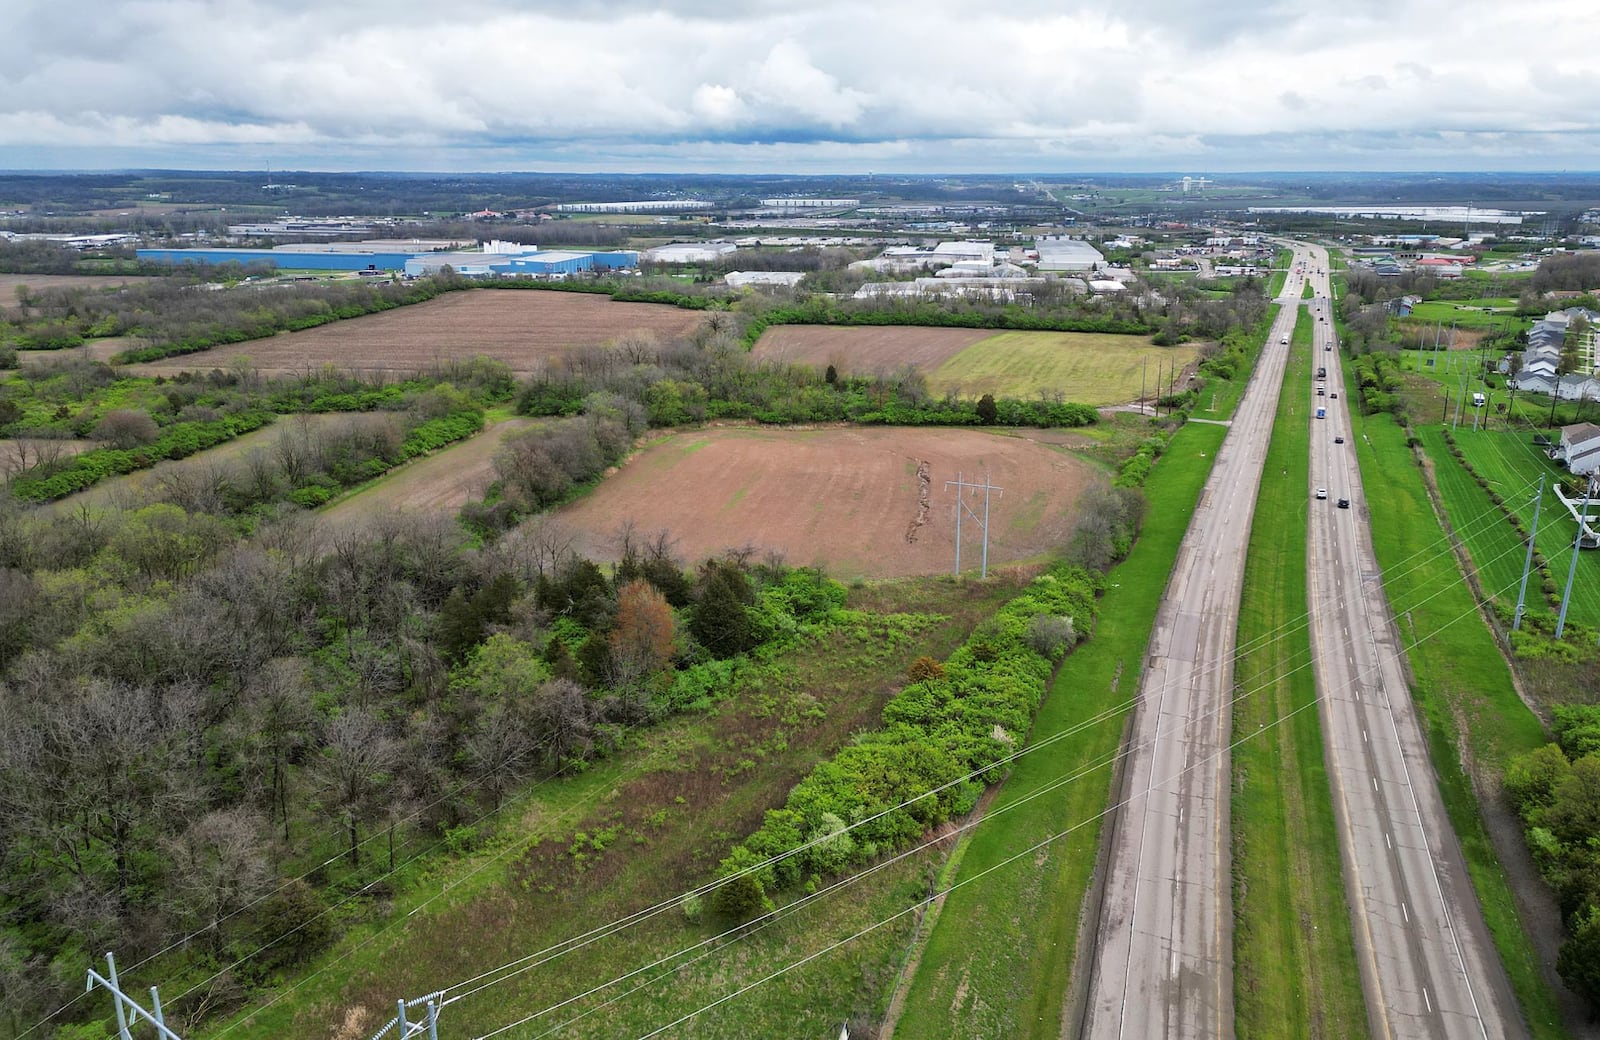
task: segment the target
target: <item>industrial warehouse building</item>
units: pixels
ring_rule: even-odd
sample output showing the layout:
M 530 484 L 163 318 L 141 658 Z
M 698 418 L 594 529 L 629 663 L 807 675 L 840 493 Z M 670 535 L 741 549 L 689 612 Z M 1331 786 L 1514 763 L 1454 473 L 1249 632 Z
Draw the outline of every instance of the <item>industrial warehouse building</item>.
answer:
M 396 272 L 412 277 L 435 273 L 447 266 L 467 277 L 561 277 L 594 270 L 623 270 L 637 267 L 639 253 L 632 251 L 542 251 L 533 246 L 494 242 L 481 251 L 436 252 L 432 251 L 400 252 L 362 248 L 358 245 L 331 248 L 281 247 L 277 249 L 141 249 L 136 252 L 140 260 L 171 264 L 198 263 L 215 264 L 238 263 L 246 266 L 263 262 L 279 269 L 360 272 Z
M 1034 244 L 1038 255 L 1038 270 L 1045 272 L 1082 272 L 1094 270 L 1104 262 L 1104 256 L 1087 241 L 1061 236 L 1039 237 Z
M 676 264 L 707 263 L 715 262 L 725 256 L 734 252 L 738 247 L 731 242 L 711 241 L 713 242 L 675 243 L 648 249 L 643 256 L 646 260 L 657 263 Z

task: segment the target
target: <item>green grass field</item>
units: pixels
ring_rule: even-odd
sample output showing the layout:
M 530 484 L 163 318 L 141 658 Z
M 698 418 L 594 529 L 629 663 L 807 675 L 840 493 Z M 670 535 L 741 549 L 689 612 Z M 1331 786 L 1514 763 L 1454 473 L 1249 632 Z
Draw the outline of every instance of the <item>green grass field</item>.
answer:
M 1238 626 L 1233 731 L 1231 824 L 1233 865 L 1235 1017 L 1238 1037 L 1323 1038 L 1367 1036 L 1367 1020 L 1344 891 L 1334 880 L 1342 873 L 1337 831 L 1324 759 L 1309 636 L 1305 626 L 1310 423 L 1304 388 L 1311 373 L 1310 316 L 1302 312 L 1297 323 L 1282 396 L 1252 522 Z
M 1435 480 L 1455 532 L 1465 543 L 1486 594 L 1514 605 L 1525 556 L 1525 543 L 1469 472 L 1449 452 L 1442 427 L 1430 425 L 1418 428 L 1417 433 L 1434 466 Z M 1530 581 L 1529 610 L 1548 610 L 1550 605 L 1542 600 L 1536 574 Z M 1499 484 L 1497 488 L 1509 504 L 1522 496 L 1518 489 Z M 1544 513 L 1541 524 L 1552 521 L 1552 513 Z
M 1487 297 L 1478 299 L 1426 301 L 1417 304 L 1411 309 L 1410 320 L 1427 324 L 1441 323 L 1447 326 L 1453 324 L 1470 328 L 1520 328 L 1529 323 L 1529 319 L 1517 317 L 1514 312 L 1518 302 L 1515 298 Z
M 1546 743 L 1543 727 L 1517 696 L 1506 663 L 1476 609 L 1433 511 L 1403 431 L 1389 415 L 1352 416 L 1352 434 L 1369 497 L 1384 504 L 1369 511 L 1375 548 L 1414 678 L 1412 691 L 1446 807 L 1465 854 L 1470 875 L 1491 934 L 1535 1038 L 1565 1037 L 1553 996 L 1545 984 L 1504 873 L 1484 825 L 1472 786 L 1461 766 L 1464 758 L 1491 777 L 1498 777 L 1507 759 Z
M 1536 543 L 1559 587 L 1564 590 L 1578 524 L 1551 491 L 1567 471 L 1535 447 L 1530 433 L 1505 430 L 1473 430 L 1464 423 L 1456 432 L 1456 444 L 1478 474 L 1482 474 L 1529 529 L 1533 528 L 1533 498 L 1540 477 L 1547 478 Z M 1418 430 L 1432 460 L 1450 519 L 1459 526 L 1491 502 L 1458 461 L 1448 454 L 1439 426 Z M 1573 620 L 1600 627 L 1600 554 L 1590 549 L 1578 556 L 1578 572 L 1573 582 L 1573 600 L 1567 614 Z M 1509 523 L 1488 523 L 1480 539 L 1491 539 L 1483 544 L 1466 539 L 1475 561 L 1499 556 L 1516 536 Z M 1515 554 L 1515 563 L 1495 562 L 1493 578 L 1485 576 L 1487 586 L 1502 590 L 1522 576 L 1523 554 Z M 1543 602 L 1536 581 L 1530 580 L 1529 610 L 1553 611 L 1560 605 Z M 1513 604 L 1517 595 L 1514 588 L 1502 596 Z
M 1471 465 L 1488 480 L 1531 530 L 1533 515 L 1534 486 L 1541 475 L 1547 479 L 1536 546 L 1546 558 L 1558 585 L 1564 590 L 1577 523 L 1556 499 L 1551 488 L 1566 472 L 1532 445 L 1530 434 L 1495 430 L 1475 432 L 1464 426 L 1456 432 L 1456 442 Z M 1600 552 L 1587 550 L 1580 554 L 1568 617 L 1586 624 L 1600 626 Z M 1461 466 L 1447 456 L 1435 457 L 1436 469 L 1442 474 L 1449 471 L 1446 460 L 1459 472 Z M 1519 554 L 1515 564 L 1518 577 L 1523 557 Z M 1530 603 L 1538 603 L 1538 596 L 1530 596 Z M 1513 533 L 1508 524 L 1504 531 Z
M 1031 741 L 1073 732 L 1042 754 L 1022 757 L 1001 789 L 985 821 L 966 846 L 948 884 L 978 879 L 950 893 L 928 937 L 895 1030 L 899 1037 L 1060 1037 L 1084 896 L 1093 871 L 1112 774 L 1111 767 L 1138 684 L 1154 616 L 1196 500 L 1226 429 L 1197 423 L 1181 429 L 1146 486 L 1147 497 L 1168 507 L 1152 511 L 1129 558 L 1112 570 L 1094 635 L 1063 664 L 1036 720 Z M 1054 835 L 1061 837 L 1019 859 L 1006 861 Z M 1030 797 L 1065 778 L 1073 778 L 1044 797 Z
M 1137 399 L 1143 382 L 1153 395 L 1158 372 L 1191 364 L 1199 352 L 1197 343 L 1164 348 L 1151 345 L 1149 337 L 1088 333 L 1026 331 L 1000 333 L 970 345 L 940 365 L 928 376 L 928 389 L 937 396 L 953 390 L 968 397 L 990 394 L 1030 399 L 1041 392 L 1060 392 L 1069 400 L 1097 406 L 1129 403 Z

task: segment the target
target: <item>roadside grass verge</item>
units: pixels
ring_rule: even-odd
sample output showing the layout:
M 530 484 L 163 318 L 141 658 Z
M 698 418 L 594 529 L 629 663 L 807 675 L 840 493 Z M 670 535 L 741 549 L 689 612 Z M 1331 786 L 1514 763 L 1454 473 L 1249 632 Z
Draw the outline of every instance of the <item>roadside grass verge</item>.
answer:
M 1289 249 L 1279 249 L 1275 254 L 1272 264 L 1273 272 L 1269 280 L 1266 295 L 1269 300 L 1274 300 L 1282 295 L 1284 287 L 1293 258 L 1293 251 Z
M 1368 510 L 1377 555 L 1412 673 L 1412 696 L 1418 710 L 1445 805 L 1462 848 L 1482 912 L 1534 1037 L 1565 1037 L 1553 993 L 1546 987 L 1533 947 L 1523 929 L 1506 875 L 1498 860 L 1463 762 L 1479 775 L 1497 780 L 1508 758 L 1545 744 L 1543 727 L 1516 695 L 1507 665 L 1476 609 L 1452 554 L 1443 551 L 1442 532 L 1403 431 L 1388 414 L 1352 415 L 1352 433 L 1366 488 L 1381 507 Z
M 1231 418 L 1236 410 L 1263 350 L 1266 346 L 1276 311 L 1270 307 L 1252 333 L 1247 360 L 1230 378 L 1220 378 L 1213 375 L 1206 375 L 1206 385 L 1199 391 L 1194 407 L 1189 411 L 1192 418 L 1208 420 L 1225 420 Z
M 925 653 L 943 658 L 1022 586 L 1008 575 L 982 583 L 936 578 L 865 584 L 851 590 L 849 605 L 872 616 L 831 630 L 772 661 L 757 663 L 732 695 L 706 714 L 678 718 L 627 735 L 620 751 L 570 776 L 539 783 L 506 805 L 494 820 L 385 880 L 386 897 L 358 904 L 346 936 L 302 971 L 256 999 L 254 1008 L 193 1031 L 195 1036 L 366 1036 L 394 1014 L 394 999 L 431 992 L 666 900 L 703 883 L 732 844 L 785 798 L 795 782 L 862 728 L 877 725 L 882 704 L 901 683 L 910 660 Z M 709 1004 L 915 902 L 926 890 L 943 847 L 872 874 L 779 924 L 743 932 L 687 956 L 672 956 L 715 935 L 722 926 L 713 919 L 691 921 L 677 908 L 525 972 L 445 1010 L 447 1036 L 480 1035 L 565 1000 L 573 1002 L 509 1035 L 529 1036 L 586 1011 L 562 1036 L 641 1035 Z M 912 927 L 907 917 L 732 1000 L 673 1034 L 706 1037 L 836 1035 L 840 1021 L 877 1016 Z M 580 993 L 666 957 L 671 960 L 584 999 Z
M 1231 825 L 1232 840 L 1234 995 L 1238 1037 L 1310 1038 L 1367 1036 L 1367 1018 L 1343 887 L 1332 882 L 1343 872 L 1326 770 L 1309 631 L 1305 624 L 1310 421 L 1305 387 L 1311 382 L 1310 314 L 1299 315 L 1253 519 L 1239 614 L 1234 680 Z
M 1035 721 L 1031 742 L 1069 732 L 1089 719 L 1100 719 L 1054 744 L 1046 754 L 1026 755 L 1016 763 L 989 811 L 1007 810 L 976 829 L 960 854 L 959 868 L 941 880 L 941 887 L 978 874 L 1040 841 L 1062 834 L 1031 856 L 1007 865 L 948 896 L 922 950 L 895 1032 L 904 1038 L 991 1036 L 1056 1038 L 1061 1035 L 1066 995 L 1062 987 L 1071 974 L 1084 898 L 1092 876 L 1117 753 L 1126 717 L 1132 708 L 1154 617 L 1194 506 L 1226 429 L 1208 424 L 1190 424 L 1177 432 L 1145 487 L 1153 508 L 1129 557 L 1110 572 L 1095 633 L 1064 662 Z M 1051 794 L 1023 800 L 1063 778 L 1073 778 Z

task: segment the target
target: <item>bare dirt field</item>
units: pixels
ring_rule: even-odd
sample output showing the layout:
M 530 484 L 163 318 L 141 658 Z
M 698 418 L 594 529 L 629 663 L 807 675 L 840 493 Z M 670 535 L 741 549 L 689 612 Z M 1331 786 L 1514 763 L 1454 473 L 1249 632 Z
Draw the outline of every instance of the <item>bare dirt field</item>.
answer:
M 92 287 L 115 286 L 142 280 L 142 276 L 103 275 L 0 274 L 0 305 L 10 307 L 18 305 L 17 287 L 25 286 L 34 291 L 58 287 Z
M 820 368 L 833 364 L 842 375 L 869 376 L 893 371 L 909 364 L 929 373 L 965 348 L 994 335 L 992 330 L 890 326 L 793 326 L 773 326 L 763 333 L 753 352 L 756 359 L 810 365 Z
M 471 498 L 481 498 L 493 479 L 492 458 L 505 437 L 536 424 L 534 419 L 510 419 L 493 424 L 474 437 L 404 466 L 367 487 L 326 507 L 321 514 L 326 522 L 342 525 L 361 522 L 376 515 L 400 512 L 457 511 Z
M 980 480 L 986 468 L 992 483 L 1006 490 L 991 501 L 990 565 L 1036 559 L 1065 544 L 1079 493 L 1100 478 L 1098 469 L 1060 447 L 1020 435 L 928 428 L 777 430 L 739 427 L 670 434 L 638 454 L 590 494 L 560 511 L 556 517 L 577 534 L 576 548 L 595 559 L 614 559 L 616 531 L 630 518 L 644 534 L 666 529 L 684 561 L 696 561 L 731 548 L 752 546 L 759 552 L 776 551 L 793 565 L 820 565 L 839 577 L 892 577 L 945 572 L 953 569 L 955 496 L 944 484 L 958 475 Z M 976 570 L 981 549 L 981 530 L 969 517 L 963 521 L 963 568 Z M 982 495 L 967 501 L 982 516 Z
M 28 350 L 18 351 L 19 364 L 23 367 L 39 367 L 86 359 L 104 363 L 117 353 L 145 345 L 146 341 L 137 337 L 121 336 L 86 340 L 83 346 L 56 350 Z
M 426 302 L 304 330 L 131 367 L 145 374 L 169 374 L 180 369 L 203 370 L 226 368 L 230 357 L 247 354 L 264 374 L 293 374 L 330 363 L 343 370 L 405 372 L 420 370 L 437 361 L 484 355 L 505 361 L 519 375 L 537 371 L 549 359 L 577 349 L 602 344 L 635 331 L 649 331 L 663 340 L 690 333 L 701 321 L 700 313 L 664 305 L 615 302 L 601 295 L 550 291 L 478 289 L 449 293 Z

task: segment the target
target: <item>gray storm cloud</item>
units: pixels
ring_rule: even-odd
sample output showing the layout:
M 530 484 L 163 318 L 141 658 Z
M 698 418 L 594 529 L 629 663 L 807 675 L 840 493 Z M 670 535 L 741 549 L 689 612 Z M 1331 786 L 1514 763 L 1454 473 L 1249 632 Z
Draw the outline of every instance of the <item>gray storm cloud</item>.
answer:
M 1128 4 L 1015 2 L 997 10 L 935 0 L 840 3 L 579 2 L 558 7 L 510 3 L 323 3 L 252 0 L 66 4 L 24 0 L 0 43 L 0 153 L 6 166 L 136 164 L 143 155 L 188 156 L 187 165 L 272 148 L 334 165 L 402 166 L 421 149 L 474 169 L 651 162 L 659 168 L 782 160 L 807 166 L 893 160 L 941 168 L 1130 168 L 1144 160 L 1259 169 L 1263 160 L 1316 169 L 1316 135 L 1338 136 L 1345 155 L 1369 152 L 1374 165 L 1439 156 L 1443 134 L 1466 135 L 1461 152 L 1481 162 L 1486 149 L 1512 166 L 1540 165 L 1543 156 L 1595 154 L 1600 78 L 1587 58 L 1600 43 L 1600 23 L 1583 2 L 1486 0 L 1198 5 L 1177 0 L 1134 0 Z M 1505 48 L 1506 39 L 1537 41 L 1559 32 L 1562 48 Z

